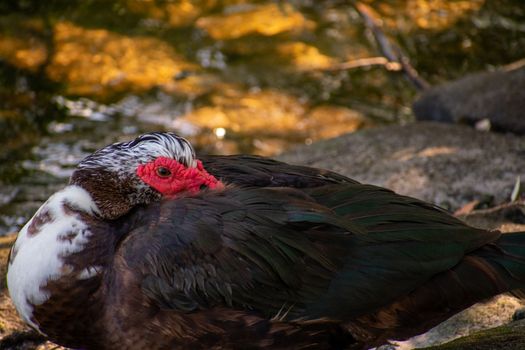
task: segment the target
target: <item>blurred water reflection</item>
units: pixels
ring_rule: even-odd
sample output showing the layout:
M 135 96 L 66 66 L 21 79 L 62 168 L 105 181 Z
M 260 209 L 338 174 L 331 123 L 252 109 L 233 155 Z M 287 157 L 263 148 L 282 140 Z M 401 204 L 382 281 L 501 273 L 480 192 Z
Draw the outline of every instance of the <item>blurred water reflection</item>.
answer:
M 272 155 L 298 143 L 304 143 L 383 123 L 397 123 L 411 120 L 409 106 L 416 92 L 399 74 L 377 66 L 347 71 L 329 69 L 342 62 L 380 55 L 379 51 L 351 2 L 334 0 L 254 1 L 243 0 L 157 1 L 121 0 L 52 1 L 21 0 L 0 3 L 0 140 L 0 233 L 17 228 L 51 191 L 63 184 L 77 161 L 101 145 L 151 130 L 174 130 L 191 139 L 201 152 L 226 153 L 246 152 Z M 525 7 L 520 0 L 447 0 L 376 1 L 366 0 L 382 21 L 385 32 L 402 47 L 422 76 L 434 83 L 462 76 L 466 73 L 505 64 L 525 56 Z

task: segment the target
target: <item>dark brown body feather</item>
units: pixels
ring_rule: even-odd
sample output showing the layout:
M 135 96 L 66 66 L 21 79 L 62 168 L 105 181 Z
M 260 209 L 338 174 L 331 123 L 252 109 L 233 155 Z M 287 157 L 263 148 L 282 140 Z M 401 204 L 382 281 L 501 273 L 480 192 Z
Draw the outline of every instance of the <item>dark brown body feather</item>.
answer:
M 86 265 L 103 266 L 104 274 L 79 282 L 65 277 L 46 286 L 56 296 L 35 309 L 35 318 L 52 340 L 70 347 L 96 349 L 260 349 L 332 349 L 376 346 L 391 338 L 401 339 L 418 334 L 476 302 L 497 294 L 523 287 L 525 271 L 525 234 L 513 234 L 500 239 L 500 234 L 469 227 L 442 210 L 431 205 L 378 187 L 360 184 L 343 176 L 326 171 L 289 165 L 257 157 L 206 157 L 202 159 L 207 170 L 228 185 L 223 191 L 205 191 L 198 196 L 181 198 L 136 208 L 119 220 L 107 221 L 86 218 L 95 234 L 87 249 L 67 258 L 70 265 L 79 267 L 70 273 L 71 278 Z

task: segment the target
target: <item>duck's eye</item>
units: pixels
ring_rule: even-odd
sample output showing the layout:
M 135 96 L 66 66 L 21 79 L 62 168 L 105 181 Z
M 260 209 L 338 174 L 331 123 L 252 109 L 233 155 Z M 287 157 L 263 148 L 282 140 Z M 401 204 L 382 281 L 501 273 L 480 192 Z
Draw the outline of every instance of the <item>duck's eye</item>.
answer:
M 156 168 L 156 172 L 159 177 L 166 178 L 170 176 L 171 175 L 171 171 L 167 168 L 161 166 Z

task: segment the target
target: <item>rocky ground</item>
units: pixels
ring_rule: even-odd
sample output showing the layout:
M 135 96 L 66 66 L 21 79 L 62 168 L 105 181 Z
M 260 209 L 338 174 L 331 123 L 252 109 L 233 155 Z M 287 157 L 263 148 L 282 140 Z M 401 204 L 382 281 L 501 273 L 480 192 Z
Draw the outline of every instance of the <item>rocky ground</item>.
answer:
M 433 202 L 453 211 L 474 200 L 485 202 L 491 206 L 508 200 L 518 176 L 525 182 L 525 139 L 517 136 L 477 131 L 466 126 L 425 122 L 420 122 L 402 126 L 392 126 L 373 128 L 304 146 L 282 155 L 280 159 L 289 162 L 334 170 L 362 182 L 383 186 L 400 193 Z
M 516 231 L 525 231 L 525 207 L 522 202 L 509 203 L 517 178 L 525 179 L 525 139 L 514 136 L 481 132 L 463 126 L 419 122 L 404 126 L 391 126 L 367 130 L 320 142 L 281 155 L 281 160 L 335 170 L 363 182 L 385 186 L 398 192 L 440 204 L 455 212 L 470 224 L 481 227 L 500 229 L 505 232 Z M 504 324 L 508 325 L 454 341 L 445 345 L 431 348 L 435 350 L 452 350 L 521 349 L 525 348 L 525 322 L 509 323 L 515 310 L 522 305 L 521 301 L 509 296 L 501 296 L 484 304 L 479 304 L 447 321 L 424 335 L 399 344 L 402 349 L 428 346 L 463 336 L 479 329 L 494 327 Z M 4 281 L 0 285 L 0 338 L 25 328 L 19 320 L 7 295 Z M 5 282 L 5 265 L 9 247 L 14 239 L 13 235 L 0 238 L 0 274 Z M 37 348 L 44 349 L 55 348 L 53 344 L 48 343 Z M 28 343 L 22 349 L 34 349 L 36 345 Z
M 426 348 L 423 350 L 521 350 L 525 348 L 524 333 L 525 335 L 525 320 L 517 321 L 498 327 L 475 333 L 470 336 L 461 338 L 442 345 Z

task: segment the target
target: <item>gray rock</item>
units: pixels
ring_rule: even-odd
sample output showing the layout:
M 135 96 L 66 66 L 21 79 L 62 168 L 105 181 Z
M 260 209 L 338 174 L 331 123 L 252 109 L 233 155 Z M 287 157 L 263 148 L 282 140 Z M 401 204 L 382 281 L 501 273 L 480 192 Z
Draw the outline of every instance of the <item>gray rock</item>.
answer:
M 465 126 L 426 122 L 418 122 L 405 126 L 388 126 L 360 131 L 333 139 L 318 142 L 310 146 L 303 146 L 281 155 L 280 159 L 291 163 L 302 164 L 333 170 L 365 183 L 375 184 L 392 189 L 396 192 L 432 202 L 452 210 L 459 208 L 471 201 L 493 196 L 495 204 L 508 201 L 518 175 L 525 181 L 525 139 L 515 136 L 477 131 Z
M 525 320 L 521 320 L 499 327 L 475 333 L 467 337 L 464 337 L 448 343 L 438 346 L 423 349 L 426 350 L 521 350 L 525 349 Z
M 448 82 L 425 91 L 413 104 L 413 110 L 418 120 L 431 120 L 445 122 L 464 123 L 496 131 L 504 131 L 524 135 L 525 131 L 525 66 L 522 62 L 521 67 L 510 70 L 503 70 L 473 74 L 452 82 Z
M 455 315 L 446 321 L 435 327 L 424 334 L 415 337 L 403 342 L 399 342 L 396 350 L 405 350 L 433 346 L 440 344 L 448 344 L 451 340 L 464 338 L 481 330 L 490 329 L 510 323 L 513 315 L 515 311 L 523 306 L 523 303 L 518 299 L 508 295 L 500 295 L 486 302 L 476 304 L 460 313 Z M 469 344 L 474 345 L 475 341 L 471 340 Z M 525 340 L 525 336 L 521 338 Z

